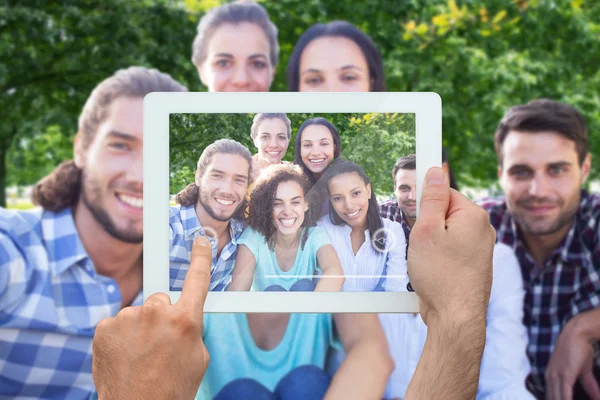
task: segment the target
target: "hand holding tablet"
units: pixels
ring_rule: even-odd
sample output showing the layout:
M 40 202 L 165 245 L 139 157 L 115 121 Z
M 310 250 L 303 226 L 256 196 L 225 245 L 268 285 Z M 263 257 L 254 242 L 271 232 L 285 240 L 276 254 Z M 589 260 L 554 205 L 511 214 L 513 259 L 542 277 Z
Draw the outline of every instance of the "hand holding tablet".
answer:
M 106 398 L 149 399 L 187 399 L 194 398 L 209 362 L 209 354 L 202 340 L 203 306 L 208 289 L 211 254 L 210 245 L 206 238 L 200 237 L 194 242 L 190 266 L 179 301 L 175 304 L 171 304 L 170 297 L 163 293 L 157 293 L 149 297 L 142 306 L 124 308 L 113 318 L 104 319 L 96 328 L 93 344 L 93 365 L 92 369 L 95 385 L 100 399 Z

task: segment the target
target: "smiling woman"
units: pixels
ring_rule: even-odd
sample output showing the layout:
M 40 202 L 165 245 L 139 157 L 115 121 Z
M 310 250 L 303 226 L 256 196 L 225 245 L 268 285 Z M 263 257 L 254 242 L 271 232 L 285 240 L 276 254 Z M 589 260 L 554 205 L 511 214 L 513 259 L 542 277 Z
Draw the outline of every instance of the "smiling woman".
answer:
M 279 60 L 279 46 L 277 40 L 278 33 L 277 29 L 262 6 L 252 2 L 239 1 L 211 9 L 200 21 L 197 28 L 198 32 L 193 44 L 193 51 L 192 60 L 198 71 L 202 83 L 207 86 L 210 92 L 226 92 L 230 91 L 261 92 L 268 91 L 274 76 Z

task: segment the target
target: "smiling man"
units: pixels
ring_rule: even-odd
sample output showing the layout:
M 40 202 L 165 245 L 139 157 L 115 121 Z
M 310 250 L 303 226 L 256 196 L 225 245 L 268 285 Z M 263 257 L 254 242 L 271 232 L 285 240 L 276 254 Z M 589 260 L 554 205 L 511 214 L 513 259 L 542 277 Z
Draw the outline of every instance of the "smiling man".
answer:
M 74 143 L 74 160 L 65 161 L 34 187 L 33 202 L 41 207 L 31 211 L 13 211 L 0 208 L 0 398 L 28 398 L 87 399 L 94 390 L 92 375 L 92 340 L 96 326 L 103 319 L 114 316 L 125 306 L 141 304 L 142 276 L 142 195 L 143 97 L 150 92 L 187 91 L 169 76 L 155 70 L 134 67 L 118 72 L 98 85 L 87 101 L 79 118 L 78 131 Z
M 244 213 L 247 207 L 246 195 L 250 181 L 252 166 L 252 157 L 250 151 L 240 143 L 229 139 L 220 139 L 208 146 L 202 153 L 199 159 L 194 182 L 190 184 L 176 196 L 177 206 L 170 207 L 170 290 L 181 290 L 189 265 L 193 242 L 199 236 L 208 236 L 212 248 L 213 258 L 209 291 L 223 291 L 230 283 L 237 250 L 237 241 L 243 230 Z
M 528 355 L 532 369 L 527 386 L 538 398 L 557 399 L 600 399 L 600 357 L 597 348 L 600 337 L 600 196 L 589 194 L 581 188 L 588 176 L 591 167 L 586 124 L 579 112 L 569 105 L 549 100 L 537 100 L 510 109 L 499 124 L 495 136 L 496 151 L 499 158 L 498 176 L 505 195 L 504 201 L 487 201 L 482 204 L 490 215 L 491 222 L 497 231 L 497 240 L 513 248 L 518 258 L 525 287 L 524 321 L 529 333 Z

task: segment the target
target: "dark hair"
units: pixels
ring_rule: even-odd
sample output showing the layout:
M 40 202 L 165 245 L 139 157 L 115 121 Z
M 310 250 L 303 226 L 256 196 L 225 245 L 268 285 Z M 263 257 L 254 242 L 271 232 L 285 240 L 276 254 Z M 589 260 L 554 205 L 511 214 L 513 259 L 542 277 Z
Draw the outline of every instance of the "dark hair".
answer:
M 361 167 L 355 163 L 341 158 L 337 158 L 326 171 L 322 179 L 327 188 L 327 191 L 330 196 L 329 185 L 330 180 L 339 175 L 350 173 L 357 173 L 363 180 L 366 185 L 371 184 L 371 195 L 369 202 L 367 213 L 367 224 L 371 237 L 371 244 L 376 251 L 385 251 L 386 234 L 383 228 L 383 223 L 379 211 L 379 206 L 376 198 L 374 189 L 370 179 Z M 341 225 L 345 223 L 341 217 L 337 214 L 331 202 L 329 204 L 329 217 L 331 222 L 335 225 Z
M 275 246 L 274 235 L 277 229 L 272 216 L 274 205 L 274 200 L 280 183 L 292 181 L 297 182 L 302 188 L 305 200 L 308 204 L 308 209 L 305 215 L 302 227 L 315 226 L 319 216 L 319 210 L 315 209 L 309 200 L 307 196 L 312 185 L 299 166 L 290 164 L 275 164 L 268 167 L 264 170 L 256 181 L 254 188 L 250 196 L 248 215 L 247 221 L 250 227 L 264 236 L 269 248 L 273 251 Z M 301 241 L 302 250 L 308 238 L 308 230 L 305 229 Z
M 446 164 L 448 168 L 449 182 L 451 188 L 457 190 L 455 191 L 460 191 L 458 185 L 456 181 L 455 176 L 451 167 L 450 162 L 448 158 L 447 152 L 445 148 L 442 148 L 442 162 Z
M 501 168 L 503 160 L 502 146 L 510 130 L 525 133 L 534 133 L 546 131 L 556 132 L 575 143 L 578 159 L 581 165 L 588 153 L 589 141 L 587 128 L 584 118 L 575 108 L 570 105 L 556 101 L 545 99 L 537 99 L 523 105 L 518 105 L 509 109 L 502 119 L 495 133 L 495 147 Z
M 364 56 L 369 69 L 370 87 L 370 92 L 381 92 L 386 91 L 385 78 L 382 58 L 380 53 L 370 37 L 350 23 L 346 21 L 333 21 L 327 24 L 321 23 L 314 24 L 302 34 L 295 46 L 287 66 L 287 81 L 288 91 L 297 92 L 300 86 L 300 62 L 302 54 L 307 45 L 313 40 L 324 37 L 343 37 L 352 40 L 361 50 Z
M 230 139 L 219 139 L 205 148 L 198 161 L 196 175 L 201 179 L 215 154 L 220 154 L 241 155 L 248 163 L 248 185 L 251 185 L 252 167 L 252 157 L 250 151 L 240 143 Z M 198 202 L 200 189 L 194 181 L 187 186 L 177 194 L 175 199 L 178 204 L 185 206 L 189 206 L 194 205 Z M 239 219 L 243 219 L 247 204 L 246 198 L 232 218 Z
M 331 134 L 334 144 L 334 160 L 339 157 L 341 150 L 341 143 L 339 134 L 337 129 L 333 124 L 323 117 L 316 117 L 304 121 L 298 130 L 295 140 L 295 158 L 293 163 L 300 166 L 313 185 L 317 182 L 317 177 L 315 177 L 313 173 L 304 163 L 301 156 L 301 149 L 302 135 L 305 128 L 312 125 L 321 125 L 327 127 Z
M 263 31 L 269 42 L 270 49 L 269 56 L 271 65 L 276 66 L 279 62 L 279 45 L 277 40 L 278 32 L 276 27 L 270 19 L 268 14 L 262 6 L 253 1 L 236 1 L 236 2 L 225 4 L 221 6 L 212 8 L 201 18 L 197 28 L 197 33 L 192 46 L 192 62 L 197 68 L 205 61 L 207 44 L 216 29 L 225 23 L 238 24 L 246 22 L 254 24 L 260 27 Z
M 397 173 L 400 169 L 409 170 L 416 170 L 416 154 L 412 154 L 407 156 L 399 158 L 394 166 L 392 173 L 393 180 L 395 186 L 396 184 L 395 180 Z M 445 148 L 442 148 L 442 162 L 445 162 L 447 164 L 448 168 L 449 181 L 450 187 L 458 191 L 459 189 L 452 170 Z
M 107 119 L 110 106 L 117 98 L 138 98 L 142 99 L 151 92 L 183 92 L 188 90 L 170 76 L 155 69 L 150 69 L 139 67 L 131 67 L 127 69 L 119 70 L 114 74 L 97 85 L 86 102 L 78 120 L 78 131 L 83 147 L 87 149 L 92 142 L 100 125 Z M 77 166 L 73 160 L 63 162 L 47 176 L 38 182 L 33 189 L 31 197 L 34 205 L 39 205 L 49 211 L 57 212 L 73 205 L 78 201 L 81 189 L 82 170 Z
M 397 173 L 400 169 L 407 170 L 416 170 L 416 154 L 411 154 L 404 157 L 400 157 L 395 164 L 393 168 L 392 175 L 393 180 L 396 185 L 395 181 Z

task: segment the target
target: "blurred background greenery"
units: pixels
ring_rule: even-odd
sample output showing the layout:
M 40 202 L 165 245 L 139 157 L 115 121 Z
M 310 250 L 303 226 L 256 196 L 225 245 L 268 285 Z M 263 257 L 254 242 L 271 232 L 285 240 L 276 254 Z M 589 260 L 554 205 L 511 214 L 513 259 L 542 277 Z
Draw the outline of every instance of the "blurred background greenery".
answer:
M 341 156 L 360 165 L 370 178 L 377 196 L 386 197 L 393 192 L 392 168 L 399 157 L 415 153 L 416 138 L 415 114 L 381 113 L 339 113 L 335 114 L 321 113 L 291 113 L 287 115 L 291 122 L 292 137 L 284 160 L 293 162 L 295 151 L 294 140 L 301 124 L 309 118 L 323 117 L 333 124 L 339 131 L 342 151 Z M 169 135 L 170 171 L 170 194 L 174 195 L 194 180 L 197 163 L 203 150 L 216 140 L 223 138 L 233 139 L 246 146 L 254 155 L 257 151 L 249 134 L 254 114 L 171 114 Z
M 342 19 L 352 22 L 371 36 L 383 54 L 388 91 L 436 91 L 443 99 L 443 139 L 461 187 L 490 189 L 496 184 L 496 158 L 493 145 L 493 133 L 500 118 L 509 106 L 542 97 L 569 102 L 581 110 L 588 122 L 592 155 L 600 155 L 600 2 L 596 0 L 275 0 L 262 2 L 280 31 L 281 61 L 272 90 L 285 91 L 285 69 L 294 44 L 301 33 L 314 23 Z M 72 140 L 77 128 L 77 118 L 86 99 L 95 85 L 118 69 L 134 65 L 153 67 L 168 73 L 194 91 L 204 90 L 190 59 L 197 21 L 207 9 L 225 2 L 218 0 L 66 0 L 61 1 L 3 0 L 0 4 L 0 183 L 0 205 L 6 204 L 5 187 L 17 192 L 23 187 L 34 183 L 72 153 Z M 592 179 L 600 178 L 600 163 L 593 163 Z

